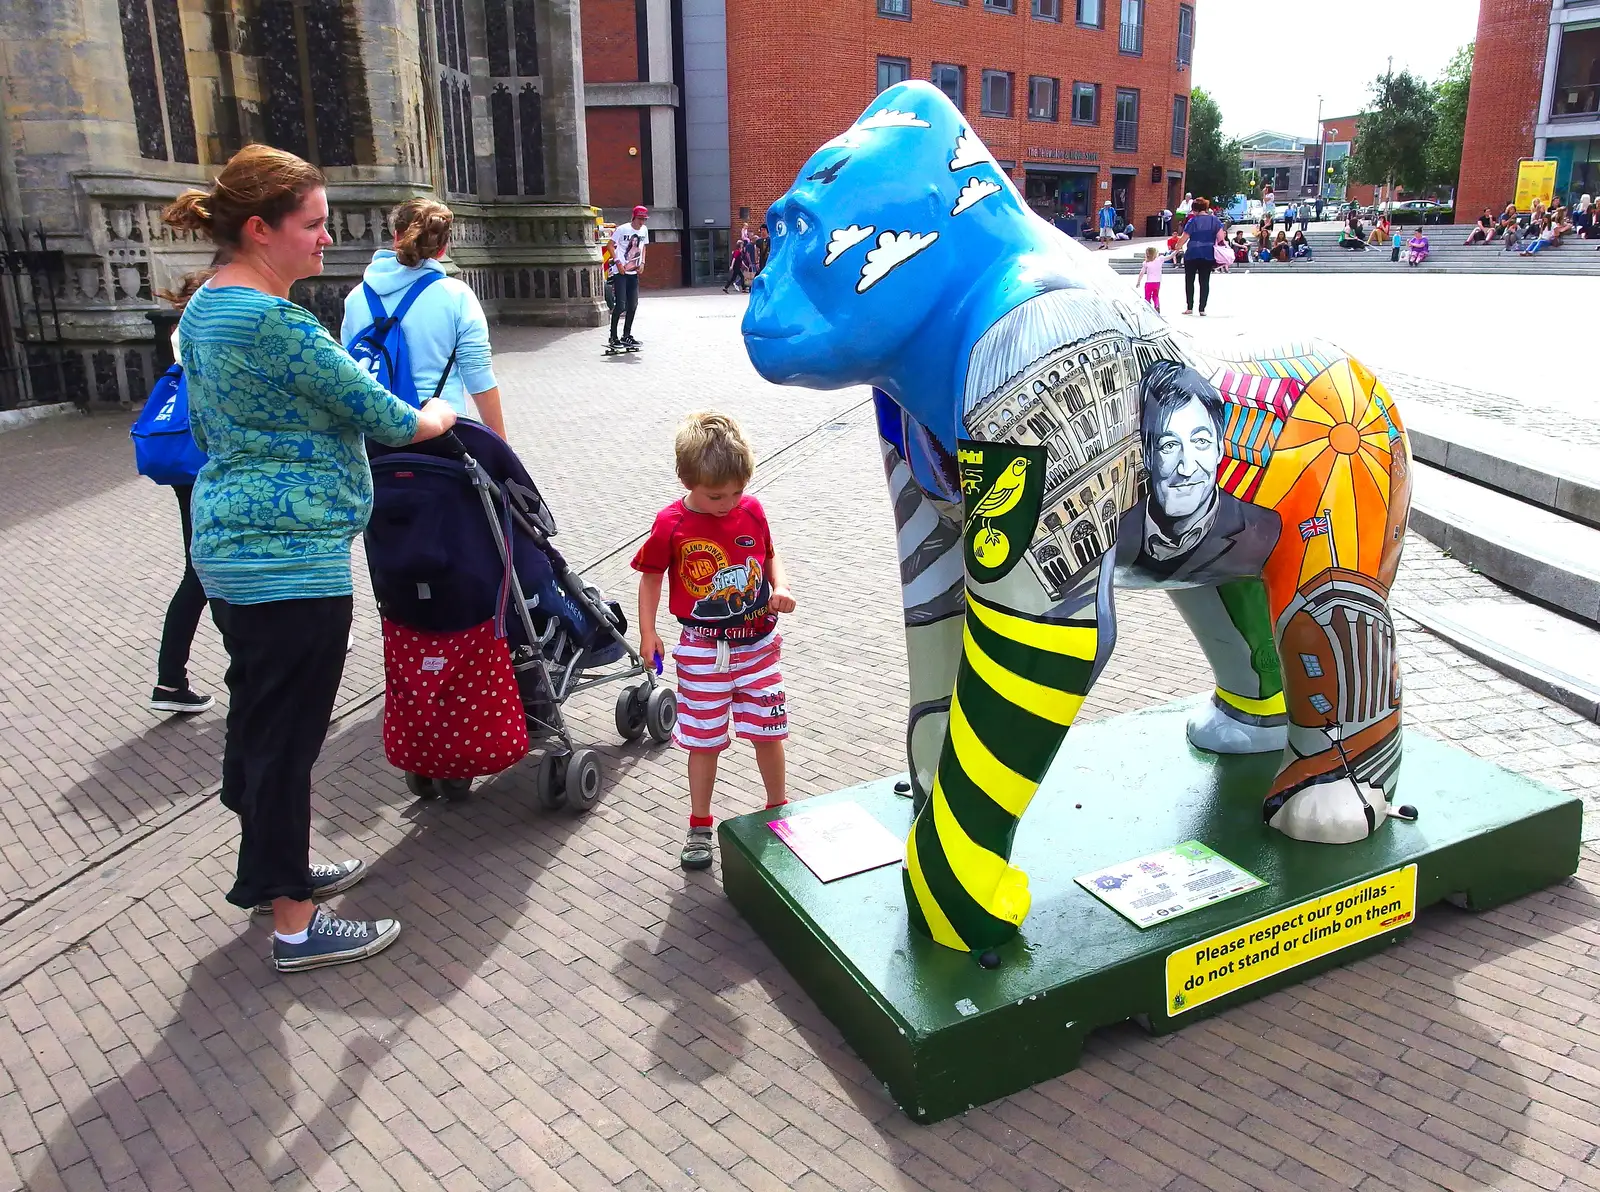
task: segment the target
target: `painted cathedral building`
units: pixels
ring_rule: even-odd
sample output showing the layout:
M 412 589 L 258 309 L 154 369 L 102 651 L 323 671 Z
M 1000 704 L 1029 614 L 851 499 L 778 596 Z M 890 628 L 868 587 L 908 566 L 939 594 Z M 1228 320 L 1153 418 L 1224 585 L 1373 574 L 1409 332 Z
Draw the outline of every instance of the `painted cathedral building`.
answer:
M 1045 355 L 966 414 L 967 425 L 985 437 L 1047 447 L 1046 481 L 1038 530 L 1027 559 L 1054 601 L 1062 599 L 1072 579 L 1113 546 L 1120 514 L 1136 502 L 1141 480 L 1137 378 L 1143 373 L 1133 345 L 1125 334 L 1107 333 Z
M 185 186 L 204 185 L 239 147 L 256 140 L 288 149 L 318 164 L 329 179 L 331 245 L 322 277 L 300 284 L 292 296 L 332 326 L 373 251 L 391 240 L 388 211 L 418 193 L 438 195 L 458 214 L 449 262 L 478 294 L 491 318 L 595 326 L 604 312 L 595 222 L 589 202 L 577 0 L 54 0 L 0 6 L 11 77 L 0 123 L 0 261 L 8 317 L 0 324 L 0 406 L 46 400 L 139 401 L 153 381 L 159 346 L 148 316 L 161 309 L 157 293 L 211 260 L 211 246 L 163 226 L 160 209 Z

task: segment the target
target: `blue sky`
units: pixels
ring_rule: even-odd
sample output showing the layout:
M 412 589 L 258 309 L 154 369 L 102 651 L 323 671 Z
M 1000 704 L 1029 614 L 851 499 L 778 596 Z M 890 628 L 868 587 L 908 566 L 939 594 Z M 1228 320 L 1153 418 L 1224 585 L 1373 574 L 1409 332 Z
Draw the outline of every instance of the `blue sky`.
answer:
M 1436 79 L 1457 48 L 1475 38 L 1479 0 L 1413 0 L 1391 5 L 1220 0 L 1197 0 L 1196 39 L 1193 85 L 1206 89 L 1221 105 L 1225 133 L 1236 137 L 1264 128 L 1314 138 L 1319 94 L 1324 97 L 1323 117 L 1346 115 L 1365 107 L 1370 81 L 1385 70 L 1387 56 L 1394 55 L 1394 69 L 1408 68 L 1428 80 Z

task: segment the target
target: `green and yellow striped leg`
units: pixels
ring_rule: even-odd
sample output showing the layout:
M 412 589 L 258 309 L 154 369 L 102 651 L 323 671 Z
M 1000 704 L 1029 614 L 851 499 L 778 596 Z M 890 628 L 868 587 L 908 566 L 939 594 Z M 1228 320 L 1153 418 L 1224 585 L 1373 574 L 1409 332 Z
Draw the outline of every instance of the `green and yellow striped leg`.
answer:
M 1287 744 L 1287 719 L 1280 665 L 1264 583 L 1253 577 L 1224 582 L 1215 586 L 1172 590 L 1168 593 L 1210 662 L 1217 682 L 1210 700 L 1197 709 L 1188 722 L 1188 738 L 1198 748 L 1226 754 L 1278 752 Z
M 1069 623 L 1047 622 L 1007 612 L 977 596 L 968 588 L 963 646 L 946 735 L 929 801 L 917 814 L 907 842 L 905 881 L 911 924 L 944 946 L 969 951 L 994 947 L 1014 937 L 1031 904 L 1026 874 L 1008 863 L 1015 829 L 1076 715 L 1091 684 L 1099 630 L 1092 619 Z

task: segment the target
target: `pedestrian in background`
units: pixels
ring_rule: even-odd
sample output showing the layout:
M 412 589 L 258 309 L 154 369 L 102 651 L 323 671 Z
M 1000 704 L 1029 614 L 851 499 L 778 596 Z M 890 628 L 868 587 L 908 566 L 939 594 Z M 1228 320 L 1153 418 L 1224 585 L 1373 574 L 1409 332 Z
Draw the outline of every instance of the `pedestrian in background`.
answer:
M 211 695 L 194 692 L 189 686 L 187 666 L 200 619 L 206 606 L 206 595 L 193 566 L 190 551 L 192 528 L 191 508 L 193 480 L 186 484 L 171 485 L 179 510 L 185 564 L 182 578 L 168 605 L 159 648 L 157 681 L 149 702 L 151 710 L 172 713 L 193 714 L 209 710 L 215 702 Z M 171 303 L 180 315 L 190 298 L 217 271 L 215 266 L 186 275 L 176 292 L 161 292 L 156 295 Z M 180 359 L 180 335 L 174 327 L 172 338 L 174 358 Z
M 630 221 L 616 227 L 612 237 L 614 267 L 616 271 L 613 280 L 616 301 L 612 311 L 609 347 L 639 347 L 639 342 L 633 337 L 632 330 L 638 303 L 640 278 L 644 272 L 648 239 L 646 224 L 648 209 L 641 204 L 633 209 Z M 622 320 L 622 335 L 618 336 L 618 321 Z
M 376 315 L 366 292 L 368 286 L 391 315 L 410 290 L 427 280 L 402 323 L 416 393 L 421 397 L 434 394 L 448 403 L 458 416 L 468 417 L 475 408 L 481 421 L 503 439 L 506 435 L 501 396 L 493 371 L 487 321 L 477 297 L 465 282 L 448 276 L 441 261 L 448 251 L 453 220 L 452 209 L 434 199 L 417 197 L 398 205 L 390 216 L 394 232 L 393 247 L 376 250 L 360 284 L 347 295 L 340 339 L 347 344 L 374 322 Z
M 1160 310 L 1160 295 L 1162 272 L 1162 263 L 1157 248 L 1153 246 L 1146 246 L 1143 265 L 1140 270 L 1139 279 L 1142 285 L 1144 299 L 1158 314 Z
M 1215 249 L 1225 232 L 1221 221 L 1211 213 L 1209 200 L 1197 197 L 1193 202 L 1192 213 L 1185 227 L 1185 244 L 1184 255 L 1186 314 L 1194 314 L 1196 281 L 1199 288 L 1199 315 L 1205 316 L 1209 297 L 1211 274 L 1216 262 Z

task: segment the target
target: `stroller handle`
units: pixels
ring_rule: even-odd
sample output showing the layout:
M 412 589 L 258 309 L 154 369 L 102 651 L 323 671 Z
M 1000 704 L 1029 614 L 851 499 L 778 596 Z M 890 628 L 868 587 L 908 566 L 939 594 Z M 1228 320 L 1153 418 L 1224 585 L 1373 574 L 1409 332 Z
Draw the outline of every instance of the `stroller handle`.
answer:
M 436 441 L 448 456 L 453 459 L 462 460 L 466 458 L 468 454 L 466 447 L 452 429 L 438 436 Z

